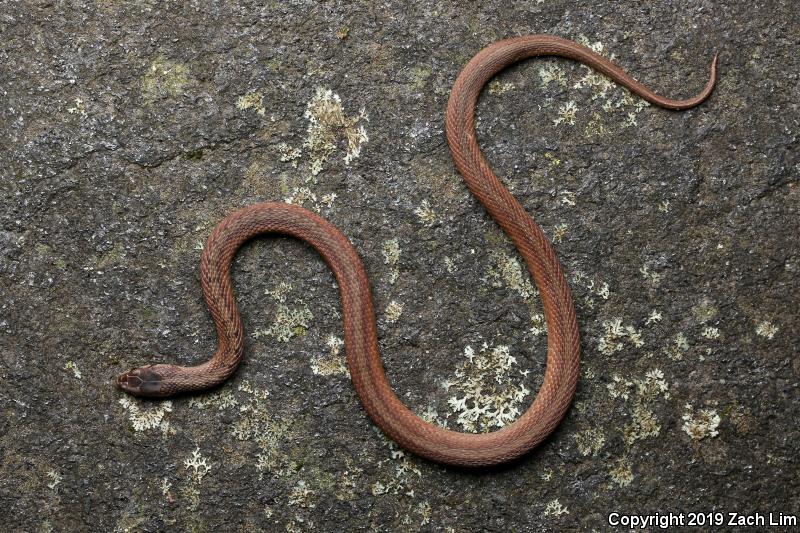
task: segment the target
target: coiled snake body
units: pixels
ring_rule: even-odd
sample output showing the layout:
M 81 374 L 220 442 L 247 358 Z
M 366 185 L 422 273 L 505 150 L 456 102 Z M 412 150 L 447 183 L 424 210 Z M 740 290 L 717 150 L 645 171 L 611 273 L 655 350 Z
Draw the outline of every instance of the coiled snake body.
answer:
M 672 100 L 656 95 L 604 58 L 580 44 L 549 35 L 534 35 L 495 42 L 475 55 L 456 80 L 449 99 L 445 122 L 447 140 L 456 166 L 472 192 L 511 239 L 521 255 L 540 292 L 547 325 L 548 345 L 544 381 L 530 408 L 513 423 L 497 431 L 483 434 L 468 434 L 447 430 L 426 422 L 409 410 L 393 391 L 385 375 L 378 348 L 375 319 L 368 278 L 356 250 L 339 230 L 319 216 L 298 206 L 280 203 L 262 203 L 237 210 L 218 224 L 209 237 L 201 258 L 201 285 L 220 340 L 215 355 L 205 363 L 192 367 L 159 364 L 137 368 L 117 377 L 117 386 L 135 396 L 162 397 L 208 389 L 225 381 L 236 369 L 243 354 L 243 329 L 232 288 L 230 269 L 234 256 L 242 244 L 255 236 L 267 233 L 288 234 L 312 245 L 332 269 L 341 292 L 347 360 L 353 384 L 368 414 L 387 436 L 415 454 L 446 464 L 475 467 L 503 463 L 523 455 L 544 440 L 562 420 L 573 398 L 579 371 L 579 335 L 572 297 L 554 252 L 544 233 L 495 175 L 476 142 L 473 116 L 481 88 L 498 72 L 517 61 L 534 56 L 560 56 L 584 63 L 655 105 L 676 110 L 689 108 L 703 102 L 712 92 L 716 78 L 716 55 L 711 64 L 711 77 L 700 94 L 686 100 Z

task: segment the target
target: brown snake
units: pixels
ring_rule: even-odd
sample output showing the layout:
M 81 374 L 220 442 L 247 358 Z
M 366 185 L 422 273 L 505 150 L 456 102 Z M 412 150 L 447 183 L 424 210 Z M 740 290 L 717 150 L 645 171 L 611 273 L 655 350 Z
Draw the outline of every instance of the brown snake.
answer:
M 716 79 L 716 55 L 711 64 L 711 77 L 700 94 L 687 100 L 673 100 L 658 96 L 603 57 L 578 43 L 548 35 L 534 35 L 495 42 L 475 55 L 456 80 L 449 99 L 445 122 L 447 139 L 455 164 L 471 191 L 512 240 L 539 289 L 547 324 L 548 344 L 544 381 L 530 408 L 513 423 L 497 431 L 481 434 L 469 434 L 443 429 L 425 421 L 408 409 L 393 391 L 385 375 L 378 347 L 374 309 L 368 279 L 360 258 L 348 239 L 332 224 L 302 207 L 280 203 L 263 203 L 239 209 L 219 223 L 208 238 L 201 258 L 201 281 L 205 299 L 214 322 L 219 342 L 216 353 L 208 362 L 192 367 L 159 364 L 137 368 L 117 377 L 117 386 L 135 396 L 162 397 L 209 389 L 225 381 L 236 370 L 244 351 L 243 329 L 232 288 L 230 268 L 238 249 L 249 239 L 265 233 L 283 233 L 301 239 L 315 248 L 333 271 L 341 292 L 347 360 L 353 384 L 368 414 L 389 438 L 415 454 L 446 464 L 474 467 L 501 464 L 523 455 L 544 440 L 560 422 L 572 401 L 579 372 L 579 335 L 572 297 L 554 252 L 544 233 L 495 175 L 476 142 L 474 124 L 476 103 L 483 87 L 497 72 L 523 59 L 535 56 L 558 56 L 573 59 L 591 67 L 655 105 L 676 110 L 694 107 L 711 95 Z

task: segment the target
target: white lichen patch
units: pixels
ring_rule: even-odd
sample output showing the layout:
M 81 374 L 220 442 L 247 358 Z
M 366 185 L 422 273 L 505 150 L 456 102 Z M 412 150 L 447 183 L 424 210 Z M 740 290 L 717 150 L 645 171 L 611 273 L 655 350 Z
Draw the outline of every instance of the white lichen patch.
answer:
M 391 323 L 395 323 L 399 319 L 402 314 L 404 306 L 403 304 L 393 300 L 386 307 L 384 315 L 387 322 Z
M 632 381 L 624 379 L 620 376 L 615 374 L 612 378 L 611 382 L 607 384 L 607 388 L 611 397 L 614 398 L 621 398 L 627 401 L 630 397 L 630 392 L 634 385 Z
M 312 359 L 311 364 L 311 369 L 314 374 L 323 376 L 338 375 L 346 376 L 349 375 L 343 351 L 344 342 L 341 338 L 331 335 L 327 339 L 326 344 L 329 351 L 327 356 L 317 356 Z
M 487 89 L 489 94 L 494 95 L 501 95 L 516 89 L 516 85 L 511 82 L 506 82 L 496 78 L 489 83 Z
M 657 310 L 652 310 L 645 322 L 646 325 L 651 325 L 662 321 L 663 317 L 662 313 Z
M 698 411 L 694 411 L 693 407 L 689 404 L 685 404 L 686 411 L 682 418 L 684 422 L 682 429 L 693 439 L 699 441 L 709 437 L 713 438 L 719 434 L 718 429 L 721 419 L 716 410 L 712 409 L 702 409 Z
M 494 287 L 501 287 L 505 286 L 517 292 L 523 299 L 528 300 L 539 293 L 533 285 L 527 272 L 523 270 L 522 266 L 517 258 L 503 251 L 497 250 L 491 250 L 490 255 L 494 264 L 489 270 L 488 273 Z
M 129 419 L 135 431 L 144 431 L 152 429 L 159 429 L 165 434 L 173 432 L 170 427 L 168 422 L 165 418 L 166 413 L 172 412 L 172 402 L 168 400 L 162 401 L 147 408 L 143 408 L 144 403 L 128 397 L 123 397 L 118 401 L 127 411 Z
M 390 459 L 381 460 L 378 464 L 382 465 L 390 462 L 394 467 L 390 478 L 374 482 L 371 487 L 371 491 L 374 496 L 387 495 L 385 494 L 404 495 L 412 498 L 415 496 L 414 485 L 418 480 L 422 478 L 422 472 L 408 456 L 401 450 L 397 446 L 394 442 L 388 440 L 382 433 L 378 432 L 384 440 L 390 450 Z
M 66 371 L 67 370 L 71 371 L 73 375 L 76 379 L 80 379 L 82 378 L 82 374 L 79 369 L 76 363 L 75 362 L 70 360 L 65 365 L 64 367 Z
M 47 487 L 52 490 L 56 490 L 56 487 L 59 485 L 63 478 L 57 471 L 51 469 L 47 472 L 47 476 L 50 481 L 47 483 Z
M 530 333 L 535 336 L 540 336 L 546 332 L 546 322 L 545 318 L 543 314 L 534 311 L 531 315 L 531 327 L 529 330 Z
M 684 334 L 679 332 L 675 336 L 672 343 L 663 349 L 663 353 L 673 360 L 682 360 L 684 356 L 689 350 L 690 346 L 688 340 Z
M 607 386 L 611 398 L 618 398 L 626 401 L 633 397 L 633 407 L 631 411 L 631 421 L 623 429 L 623 439 L 628 446 L 639 440 L 660 435 L 661 425 L 652 409 L 656 401 L 669 398 L 669 387 L 661 370 L 655 368 L 645 373 L 644 378 L 629 380 L 615 375 Z
M 80 98 L 76 97 L 72 106 L 67 108 L 67 112 L 71 114 L 78 114 L 81 118 L 85 118 L 87 114 L 85 105 L 84 101 Z
M 363 144 L 368 141 L 368 135 L 362 122 L 368 121 L 368 116 L 363 108 L 357 116 L 347 116 L 344 112 L 340 97 L 329 89 L 318 88 L 312 100 L 308 103 L 305 115 L 309 122 L 304 146 L 311 157 L 310 170 L 313 175 L 319 174 L 330 157 L 336 151 L 338 139 L 343 138 L 347 141 L 347 149 L 343 159 L 344 163 L 349 165 L 355 158 L 359 157 Z
M 659 273 L 649 270 L 648 264 L 643 264 L 639 271 L 642 275 L 644 279 L 651 283 L 654 286 L 658 286 L 661 280 L 661 276 Z
M 491 348 L 485 343 L 477 353 L 470 345 L 466 347 L 464 353 L 466 360 L 455 372 L 455 378 L 448 381 L 446 388 L 456 393 L 447 400 L 453 413 L 457 415 L 457 422 L 466 432 L 486 432 L 513 422 L 520 414 L 519 406 L 530 392 L 523 384 L 515 382 L 519 379 L 512 379 L 515 375 L 516 359 L 510 355 L 509 347 L 500 345 Z
M 397 238 L 393 238 L 385 241 L 382 248 L 382 252 L 384 259 L 384 263 L 390 267 L 389 281 L 390 285 L 395 283 L 399 275 L 398 262 L 402 251 L 399 245 L 399 242 Z
M 238 405 L 238 401 L 229 388 L 224 388 L 202 396 L 195 396 L 190 399 L 189 404 L 192 407 L 203 410 L 207 410 L 215 409 L 221 411 Z
M 304 480 L 298 480 L 290 493 L 288 503 L 290 505 L 308 509 L 312 509 L 316 506 L 312 499 L 314 495 L 314 493 L 308 486 Z
M 595 456 L 605 444 L 605 437 L 601 429 L 597 428 L 593 428 L 591 429 L 585 430 L 575 435 L 575 440 L 579 453 L 584 456 Z
M 304 206 L 308 203 L 316 204 L 317 200 L 317 196 L 307 187 L 294 187 L 291 191 L 284 199 L 284 202 L 295 205 Z
M 568 225 L 564 223 L 560 223 L 553 227 L 553 243 L 561 243 L 568 230 Z
M 257 112 L 257 114 L 263 117 L 265 114 L 265 108 L 263 102 L 263 94 L 259 92 L 256 91 L 250 92 L 243 95 L 237 99 L 236 106 L 239 110 L 246 110 L 251 109 Z
M 577 197 L 576 193 L 572 191 L 565 190 L 560 192 L 560 203 L 569 207 L 575 207 L 577 204 Z
M 621 318 L 616 317 L 610 320 L 604 321 L 602 325 L 605 331 L 603 336 L 598 339 L 598 350 L 605 355 L 611 355 L 623 349 L 626 342 L 627 343 L 637 348 L 643 346 L 644 342 L 641 337 L 641 332 L 637 330 L 631 325 L 623 325 Z
M 277 145 L 277 150 L 280 162 L 291 162 L 293 167 L 296 168 L 297 166 L 297 160 L 301 157 L 303 149 L 289 146 L 286 142 L 282 142 Z
M 543 87 L 553 83 L 565 87 L 567 84 L 567 79 L 565 71 L 557 64 L 551 62 L 540 67 L 538 72 L 540 79 L 540 85 Z
M 610 477 L 613 482 L 622 487 L 630 485 L 634 478 L 631 463 L 625 458 L 621 458 L 609 472 Z
M 779 328 L 771 322 L 765 320 L 759 323 L 756 329 L 756 334 L 767 339 L 773 339 Z
M 287 342 L 292 338 L 303 335 L 307 332 L 314 314 L 305 306 L 291 308 L 284 304 L 279 303 L 273 322 L 268 328 L 255 331 L 252 337 L 257 338 L 268 336 L 273 337 L 279 341 Z
M 555 499 L 548 503 L 544 511 L 544 516 L 560 516 L 565 514 L 569 514 L 568 509 L 560 503 L 559 499 Z
M 552 121 L 554 125 L 564 124 L 575 125 L 575 120 L 578 109 L 576 102 L 571 101 L 559 106 L 558 117 Z
M 196 483 L 200 483 L 205 476 L 211 469 L 211 465 L 209 465 L 207 458 L 203 457 L 198 446 L 192 453 L 192 455 L 184 461 L 184 467 L 190 474 L 192 478 Z
M 288 456 L 281 450 L 280 446 L 290 435 L 291 422 L 287 420 L 278 420 L 270 413 L 266 401 L 269 396 L 268 391 L 254 388 L 249 382 L 243 381 L 237 389 L 246 395 L 240 399 L 238 411 L 239 417 L 231 426 L 231 435 L 238 440 L 254 444 L 257 448 L 254 465 L 262 477 L 266 471 L 281 476 L 296 470 L 291 463 Z
M 701 332 L 701 336 L 707 339 L 711 340 L 715 340 L 720 338 L 720 331 L 717 327 L 708 326 L 703 328 Z
M 428 200 L 424 199 L 417 208 L 415 208 L 414 212 L 422 224 L 429 227 L 434 225 L 437 221 L 437 217 L 436 213 L 432 208 Z

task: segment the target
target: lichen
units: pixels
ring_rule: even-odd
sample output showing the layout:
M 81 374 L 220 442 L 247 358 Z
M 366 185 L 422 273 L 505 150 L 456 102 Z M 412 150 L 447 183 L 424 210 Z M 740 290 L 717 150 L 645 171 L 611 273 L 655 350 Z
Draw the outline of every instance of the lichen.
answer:
M 490 256 L 493 260 L 494 266 L 487 271 L 494 287 L 499 287 L 506 286 L 517 293 L 522 297 L 527 300 L 538 294 L 538 292 L 531 282 L 526 270 L 524 271 L 519 261 L 511 255 L 503 251 L 497 250 L 490 250 Z
M 631 464 L 627 458 L 622 458 L 617 461 L 615 466 L 610 470 L 609 474 L 613 482 L 622 487 L 630 485 L 634 478 Z
M 610 320 L 604 321 L 602 325 L 605 331 L 603 336 L 599 338 L 597 343 L 599 351 L 606 355 L 611 355 L 623 349 L 626 342 L 631 345 L 638 348 L 645 344 L 641 337 L 641 332 L 637 330 L 631 325 L 623 325 L 621 318 L 617 317 Z
M 181 95 L 185 87 L 189 82 L 189 70 L 187 66 L 180 63 L 167 60 L 164 56 L 159 56 L 154 60 L 141 80 L 141 89 L 144 96 L 145 100 L 152 101 L 161 97 L 175 97 Z
M 200 483 L 207 473 L 211 470 L 211 466 L 208 462 L 207 458 L 203 457 L 198 446 L 192 453 L 190 457 L 184 460 L 184 466 L 187 471 L 189 471 L 192 478 L 196 483 Z
M 715 409 L 702 409 L 695 412 L 691 404 L 685 404 L 686 411 L 682 418 L 684 422 L 682 428 L 692 439 L 697 441 L 718 436 L 718 429 L 721 418 Z
M 160 429 L 165 435 L 175 431 L 170 428 L 169 422 L 165 419 L 165 415 L 172 411 L 172 402 L 167 400 L 152 404 L 148 408 L 144 408 L 145 403 L 125 396 L 119 399 L 119 403 L 126 409 L 130 420 L 135 431 L 144 431 L 152 429 Z
M 486 432 L 513 422 L 520 414 L 519 406 L 530 392 L 524 385 L 515 382 L 512 378 L 516 360 L 509 352 L 509 347 L 500 345 L 491 348 L 485 343 L 477 353 L 470 345 L 464 349 L 465 362 L 455 371 L 455 378 L 447 381 L 443 385 L 448 390 L 456 393 L 448 399 L 448 404 L 457 418 L 456 422 L 466 431 L 475 432 Z
M 384 315 L 387 322 L 392 323 L 396 322 L 402 314 L 403 310 L 403 304 L 393 300 L 387 305 Z
M 779 328 L 771 322 L 764 320 L 758 324 L 756 330 L 756 334 L 769 340 L 773 339 Z
M 348 376 L 349 374 L 342 348 L 345 341 L 331 334 L 327 339 L 326 344 L 329 350 L 327 356 L 316 356 L 312 358 L 311 365 L 312 372 L 317 375 L 327 376 L 334 375 Z
M 569 514 L 568 509 L 560 503 L 559 499 L 556 499 L 549 502 L 546 507 L 544 511 L 544 516 L 560 516 L 565 514 Z
M 413 211 L 424 225 L 429 227 L 435 224 L 437 220 L 437 216 L 436 213 L 431 206 L 428 200 L 424 199 L 419 206 Z
M 600 428 L 593 428 L 577 433 L 575 436 L 576 445 L 580 454 L 584 456 L 592 456 L 596 455 L 605 443 L 605 436 Z
M 342 137 L 347 140 L 347 149 L 343 158 L 344 164 L 349 165 L 354 159 L 359 157 L 362 147 L 368 140 L 367 132 L 362 122 L 368 121 L 368 116 L 363 108 L 358 115 L 352 117 L 345 115 L 340 97 L 329 89 L 318 88 L 312 100 L 308 103 L 305 115 L 309 122 L 306 138 L 303 146 L 311 156 L 310 171 L 313 176 L 319 174 L 330 157 L 337 149 L 337 140 Z
M 383 243 L 382 252 L 384 259 L 384 263 L 390 267 L 389 282 L 390 284 L 394 284 L 397 280 L 399 273 L 398 262 L 402 251 L 399 245 L 399 242 L 397 238 L 389 239 Z
M 241 110 L 246 110 L 251 109 L 257 112 L 257 114 L 263 117 L 265 114 L 265 108 L 263 104 L 263 94 L 259 92 L 256 91 L 250 92 L 238 98 L 236 103 L 236 107 Z

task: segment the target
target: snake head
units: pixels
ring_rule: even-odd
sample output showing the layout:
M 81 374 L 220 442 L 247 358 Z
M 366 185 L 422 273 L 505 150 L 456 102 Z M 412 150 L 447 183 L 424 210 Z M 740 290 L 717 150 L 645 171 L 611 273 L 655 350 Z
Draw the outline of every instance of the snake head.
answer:
M 155 370 L 156 365 L 133 369 L 118 376 L 116 382 L 118 387 L 129 394 L 140 397 L 160 397 L 166 395 L 162 387 L 162 375 Z

